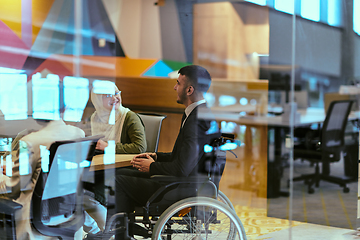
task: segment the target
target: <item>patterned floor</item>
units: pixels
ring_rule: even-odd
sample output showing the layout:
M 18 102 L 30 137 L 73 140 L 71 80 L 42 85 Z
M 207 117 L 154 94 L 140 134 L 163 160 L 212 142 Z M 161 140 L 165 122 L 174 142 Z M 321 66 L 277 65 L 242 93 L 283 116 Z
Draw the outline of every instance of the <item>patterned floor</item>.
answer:
M 350 229 L 356 229 L 357 209 L 357 200 L 358 182 L 353 182 L 348 184 L 350 192 L 345 194 L 340 186 L 330 183 L 321 181 L 319 188 L 315 188 L 315 193 L 311 194 L 308 193 L 306 185 L 302 182 L 294 182 L 293 195 L 292 219 L 297 221 L 318 224 L 328 226 Z M 277 218 L 288 219 L 289 213 L 289 197 L 278 197 L 280 198 L 268 199 L 267 204 L 267 208 L 268 216 Z M 313 171 L 313 167 L 309 167 L 309 164 L 297 162 L 295 161 L 294 175 L 299 175 L 302 173 L 307 173 Z M 342 172 L 338 172 L 333 168 L 332 174 L 341 176 Z M 341 167 L 337 168 L 342 170 L 341 166 L 342 162 L 336 163 Z M 286 176 L 287 172 L 286 170 L 283 175 Z M 281 185 L 286 186 L 285 181 Z
M 341 187 L 329 183 L 321 182 L 319 188 L 316 188 L 314 194 L 308 194 L 305 186 L 302 181 L 294 183 L 294 187 L 292 207 L 290 212 L 290 202 L 288 197 L 282 197 L 267 199 L 257 197 L 256 192 L 246 191 L 233 187 L 240 179 L 239 173 L 240 171 L 236 164 L 230 162 L 228 165 L 227 174 L 223 175 L 220 190 L 225 193 L 234 205 L 236 209 L 237 214 L 243 223 L 248 239 L 290 239 L 289 234 L 293 231 L 291 240 L 298 239 L 311 239 L 311 237 L 301 238 L 303 235 L 299 229 L 311 229 L 312 234 L 318 237 L 317 239 L 331 239 L 328 234 L 333 233 L 331 236 L 337 236 L 336 240 L 341 239 L 360 239 L 352 234 L 356 228 L 357 202 L 357 182 L 351 183 L 347 186 L 351 189 L 349 193 L 343 193 Z M 313 170 L 309 165 L 297 162 L 293 173 L 298 175 Z M 282 179 L 282 190 L 287 192 L 286 185 L 288 177 L 288 169 L 285 169 Z M 293 221 L 291 223 L 287 220 L 289 215 L 291 211 Z M 340 167 L 343 163 L 339 162 Z
M 235 208 L 237 214 L 241 220 L 244 226 L 248 240 L 255 239 L 269 239 L 267 238 L 261 238 L 261 236 L 270 233 L 279 231 L 284 229 L 288 229 L 290 227 L 290 223 L 288 220 L 269 217 L 266 216 L 266 209 L 252 208 L 236 205 Z M 292 221 L 291 226 L 298 226 L 304 223 Z

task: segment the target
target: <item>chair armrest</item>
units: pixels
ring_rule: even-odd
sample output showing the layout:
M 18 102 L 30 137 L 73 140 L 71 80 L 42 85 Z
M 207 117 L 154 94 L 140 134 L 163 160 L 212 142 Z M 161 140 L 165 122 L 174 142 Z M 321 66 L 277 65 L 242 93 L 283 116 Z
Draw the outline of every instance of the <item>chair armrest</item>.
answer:
M 168 183 L 202 183 L 211 179 L 210 177 L 206 176 L 197 176 L 179 177 L 167 175 L 154 175 L 150 178 L 153 179 L 161 183 L 167 184 Z
M 164 194 L 172 190 L 178 186 L 182 184 L 198 184 L 211 183 L 214 187 L 216 189 L 215 183 L 211 182 L 211 178 L 205 175 L 195 176 L 184 177 L 180 177 L 165 175 L 154 175 L 150 177 L 160 183 L 165 184 L 157 190 L 148 200 L 145 206 L 145 209 L 149 209 L 150 204 L 158 200 L 163 198 Z
M 0 213 L 3 213 L 7 215 L 13 215 L 15 212 L 23 207 L 21 204 L 17 203 L 10 199 L 2 198 L 0 198 Z

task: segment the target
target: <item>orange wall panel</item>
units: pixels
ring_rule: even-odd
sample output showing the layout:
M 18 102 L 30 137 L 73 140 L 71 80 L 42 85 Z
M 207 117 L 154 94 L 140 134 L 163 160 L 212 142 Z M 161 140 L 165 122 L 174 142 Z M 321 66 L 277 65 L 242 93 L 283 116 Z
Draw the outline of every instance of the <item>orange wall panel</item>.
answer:
M 124 57 L 118 57 L 96 56 L 81 56 L 80 62 L 81 64 L 81 76 L 88 77 L 128 77 L 141 77 L 142 74 L 149 69 L 152 65 L 156 63 L 157 59 L 131 59 Z M 52 55 L 48 59 L 53 59 L 59 62 L 64 66 L 72 72 L 74 67 L 73 62 L 73 55 Z
M 21 1 L 23 0 L 0 0 L 0 20 L 4 22 L 20 39 L 21 37 Z
M 148 69 L 154 64 L 156 63 L 157 59 L 139 59 L 119 58 L 120 57 L 116 58 L 116 76 L 125 76 L 129 77 L 132 76 L 134 77 L 138 77 Z

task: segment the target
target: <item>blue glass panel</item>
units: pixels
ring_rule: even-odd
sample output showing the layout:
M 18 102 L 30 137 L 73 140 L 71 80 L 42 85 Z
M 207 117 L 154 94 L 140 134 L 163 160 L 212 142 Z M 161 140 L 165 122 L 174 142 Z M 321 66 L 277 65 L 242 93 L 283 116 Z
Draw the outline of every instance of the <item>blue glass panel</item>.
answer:
M 64 119 L 66 121 L 70 121 L 77 122 L 81 121 L 82 115 L 83 115 L 83 111 L 88 101 L 89 97 L 89 80 L 85 78 L 78 78 L 70 76 L 66 76 L 63 81 L 64 87 L 64 102 L 65 106 Z
M 27 103 L 27 74 L 0 74 L 0 109 L 4 115 L 4 120 L 15 120 L 26 119 L 27 117 L 28 104 Z
M 328 5 L 327 14 L 327 20 L 329 25 L 336 26 L 341 26 L 341 0 L 328 0 L 327 5 Z
M 113 82 L 105 80 L 94 80 L 93 83 L 93 89 L 94 93 L 99 94 L 114 94 L 115 92 L 114 86 Z
M 360 9 L 360 1 L 358 0 L 354 0 L 353 5 L 353 28 L 356 33 L 360 35 L 360 16 L 356 10 Z
M 294 0 L 275 0 L 274 8 L 279 11 L 285 12 L 286 13 L 293 14 L 294 12 Z
M 304 18 L 315 21 L 319 21 L 320 19 L 320 0 L 302 0 L 301 3 L 301 16 Z
M 41 78 L 41 73 L 33 74 L 32 80 L 33 98 L 33 119 L 39 119 L 56 120 L 60 119 L 60 115 L 59 110 L 60 110 L 59 97 L 59 76 L 52 74 L 48 74 L 46 78 Z
M 254 3 L 255 4 L 261 5 L 264 6 L 266 5 L 266 0 L 245 0 L 245 1 Z

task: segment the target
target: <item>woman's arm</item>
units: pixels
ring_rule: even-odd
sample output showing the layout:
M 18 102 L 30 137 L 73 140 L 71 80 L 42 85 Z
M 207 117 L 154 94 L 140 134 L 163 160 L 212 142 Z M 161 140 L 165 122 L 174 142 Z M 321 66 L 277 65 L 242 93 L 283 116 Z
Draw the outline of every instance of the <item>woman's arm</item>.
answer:
M 146 141 L 145 130 L 143 125 L 138 115 L 131 111 L 129 111 L 126 116 L 123 127 L 121 137 L 121 141 L 123 142 L 117 143 L 116 144 L 116 153 L 143 153 L 146 151 L 147 147 Z

